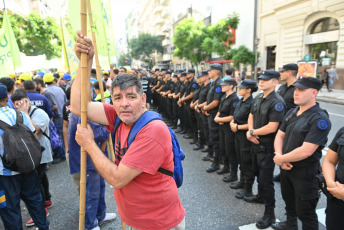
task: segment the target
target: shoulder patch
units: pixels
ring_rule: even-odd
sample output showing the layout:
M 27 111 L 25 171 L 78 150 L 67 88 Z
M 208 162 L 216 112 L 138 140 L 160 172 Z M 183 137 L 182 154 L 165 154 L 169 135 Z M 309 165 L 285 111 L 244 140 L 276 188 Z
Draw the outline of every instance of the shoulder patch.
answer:
M 192 86 L 193 89 L 194 87 L 194 90 L 197 86 L 197 84 L 195 82 Z
M 233 103 L 234 108 L 236 108 L 239 104 L 239 102 L 237 101 Z
M 317 127 L 321 130 L 326 130 L 328 127 L 328 122 L 325 120 L 319 120 L 317 124 Z
M 280 112 L 284 110 L 284 104 L 281 102 L 277 102 L 279 103 L 276 103 L 274 108 L 275 108 L 276 111 Z
M 220 86 L 219 86 L 217 87 L 216 87 L 215 91 L 216 93 L 220 93 L 222 90 Z

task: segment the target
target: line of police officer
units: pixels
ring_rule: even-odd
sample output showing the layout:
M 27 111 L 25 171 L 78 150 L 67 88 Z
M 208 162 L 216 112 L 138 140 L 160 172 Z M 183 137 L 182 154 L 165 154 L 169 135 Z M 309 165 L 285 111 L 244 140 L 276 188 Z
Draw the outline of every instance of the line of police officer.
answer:
M 315 177 L 320 170 L 321 150 L 326 143 L 328 133 L 331 127 L 327 113 L 323 111 L 315 101 L 316 96 L 321 87 L 320 80 L 305 77 L 296 80 L 297 64 L 286 64 L 279 72 L 271 70 L 263 71 L 259 77 L 259 86 L 262 92 L 253 99 L 252 95 L 258 88 L 256 82 L 252 80 L 245 80 L 238 85 L 240 100 L 234 90 L 237 83 L 231 76 L 222 79 L 222 66 L 218 64 L 212 64 L 209 69 L 201 72 L 197 77 L 197 83 L 194 77 L 195 73 L 194 69 L 176 71 L 171 80 L 171 72 L 162 69 L 160 74 L 156 70 L 152 77 L 151 85 L 153 93 L 153 103 L 164 117 L 167 124 L 173 128 L 185 138 L 194 140 L 189 144 L 196 144 L 193 150 L 201 150 L 208 153 L 202 160 L 207 161 L 213 161 L 210 167 L 205 170 L 209 173 L 216 172 L 221 175 L 226 173 L 230 174 L 223 178 L 224 182 L 231 182 L 230 187 L 234 189 L 244 189 L 234 195 L 239 199 L 243 199 L 248 202 L 261 203 L 265 205 L 264 216 L 255 224 L 260 230 L 271 226 L 275 229 L 297 229 L 297 216 L 301 221 L 304 229 L 319 229 L 315 210 L 319 197 L 318 188 L 316 184 Z M 282 196 L 286 204 L 287 220 L 283 222 L 275 223 L 275 193 L 273 179 L 275 163 L 281 167 L 281 186 Z M 258 184 L 258 194 L 253 195 L 252 187 L 256 176 Z M 287 83 L 280 87 L 278 93 L 274 92 L 280 78 Z M 297 97 L 297 103 L 294 103 L 294 92 L 296 88 L 295 95 L 302 95 Z M 274 139 L 278 130 L 278 144 Z M 236 176 L 240 165 L 240 179 Z M 220 168 L 220 162 L 225 165 Z

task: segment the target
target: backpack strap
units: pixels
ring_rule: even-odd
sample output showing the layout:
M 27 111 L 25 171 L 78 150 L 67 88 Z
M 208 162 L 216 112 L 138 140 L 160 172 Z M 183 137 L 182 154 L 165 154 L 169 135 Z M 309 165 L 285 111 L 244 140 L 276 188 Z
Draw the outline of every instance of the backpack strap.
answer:
M 22 124 L 23 122 L 23 116 L 21 112 L 17 110 L 15 110 L 16 112 L 17 117 L 16 122 L 16 124 Z
M 29 115 L 30 117 L 31 118 L 34 113 L 37 109 L 37 107 L 33 108 L 33 109 Z M 50 142 L 50 137 L 43 131 L 41 129 L 41 132 L 45 137 L 49 139 Z

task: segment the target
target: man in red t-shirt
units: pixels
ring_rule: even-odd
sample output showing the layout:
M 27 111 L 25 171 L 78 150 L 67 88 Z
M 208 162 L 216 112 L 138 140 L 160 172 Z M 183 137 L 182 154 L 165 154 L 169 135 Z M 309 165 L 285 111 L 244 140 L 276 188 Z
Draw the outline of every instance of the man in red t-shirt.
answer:
M 171 137 L 167 127 L 162 120 L 154 120 L 139 131 L 133 143 L 128 148 L 127 139 L 131 127 L 145 111 L 146 96 L 143 92 L 142 86 L 137 77 L 130 74 L 121 74 L 113 80 L 111 91 L 112 93 L 113 106 L 96 102 L 88 101 L 87 112 L 87 119 L 106 126 L 109 131 L 114 130 L 114 123 L 117 116 L 122 120 L 115 134 L 115 148 L 116 160 L 114 164 L 103 154 L 94 141 L 93 133 L 91 127 L 83 128 L 79 125 L 76 135 L 76 140 L 86 151 L 90 156 L 99 173 L 114 187 L 114 194 L 121 218 L 132 229 L 185 229 L 185 211 L 180 201 L 176 184 L 173 178 L 157 171 L 160 167 L 172 171 L 174 167 Z M 81 32 L 77 32 L 78 36 L 75 48 L 76 55 L 80 59 L 81 53 L 87 53 L 88 76 L 90 76 L 94 53 L 91 40 L 83 36 Z M 71 97 L 71 112 L 80 116 L 81 87 L 80 80 L 80 65 L 79 70 L 72 86 Z

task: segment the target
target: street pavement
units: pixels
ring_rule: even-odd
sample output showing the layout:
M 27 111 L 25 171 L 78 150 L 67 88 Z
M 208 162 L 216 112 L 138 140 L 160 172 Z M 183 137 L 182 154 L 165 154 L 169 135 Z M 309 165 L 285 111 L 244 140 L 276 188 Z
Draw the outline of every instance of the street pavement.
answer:
M 181 135 L 177 135 L 186 157 L 183 162 L 184 172 L 184 182 L 182 186 L 179 190 L 180 199 L 186 211 L 186 229 L 199 230 L 230 230 L 234 229 L 247 230 L 252 230 L 256 228 L 254 223 L 261 218 L 264 211 L 264 205 L 252 204 L 239 200 L 234 197 L 236 191 L 229 188 L 228 184 L 222 182 L 223 177 L 214 173 L 209 174 L 205 170 L 211 164 L 200 159 L 206 154 L 192 150 L 193 146 L 189 144 L 190 140 L 183 139 Z M 54 230 L 71 230 L 78 229 L 79 209 L 79 196 L 69 173 L 68 167 L 66 161 L 56 165 L 51 165 L 47 173 L 49 178 L 53 204 L 55 204 L 49 210 L 50 229 Z M 319 94 L 318 100 L 322 108 L 328 111 L 332 125 L 332 129 L 329 135 L 328 145 L 332 140 L 335 134 L 343 124 L 344 108 L 343 103 L 338 103 L 334 104 L 334 101 L 339 102 L 344 99 L 344 90 L 335 90 L 331 93 L 323 91 Z M 280 187 L 280 183 L 275 183 L 276 205 L 276 218 L 281 221 L 285 220 L 284 202 L 281 196 Z M 325 219 L 324 210 L 326 206 L 326 199 L 322 193 L 317 209 L 320 230 L 325 229 Z M 106 200 L 108 212 L 118 212 L 114 199 L 112 187 L 108 184 L 106 186 Z M 121 230 L 121 222 L 118 217 L 115 221 L 103 224 L 100 226 L 102 230 Z M 26 228 L 25 223 L 30 217 L 23 202 L 21 204 L 24 229 L 35 229 L 34 227 Z M 253 192 L 257 193 L 257 184 L 255 183 Z M 1 220 L 0 221 L 0 229 L 4 229 Z M 322 155 L 325 155 L 327 148 L 325 148 Z M 279 171 L 276 166 L 275 173 Z M 299 222 L 299 230 L 302 226 Z

